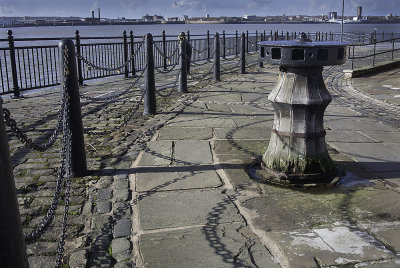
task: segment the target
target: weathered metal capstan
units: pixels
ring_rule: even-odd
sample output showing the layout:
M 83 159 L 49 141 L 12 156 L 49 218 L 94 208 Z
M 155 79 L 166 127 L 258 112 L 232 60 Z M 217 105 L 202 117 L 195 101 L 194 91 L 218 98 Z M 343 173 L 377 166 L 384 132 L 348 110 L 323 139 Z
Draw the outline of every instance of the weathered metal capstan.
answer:
M 325 141 L 326 134 L 323 124 L 323 117 L 325 110 L 332 98 L 325 85 L 322 76 L 323 66 L 343 64 L 346 60 L 346 44 L 337 42 L 311 42 L 303 32 L 300 39 L 288 41 L 268 41 L 258 43 L 265 49 L 265 54 L 262 60 L 272 64 L 279 64 L 281 72 L 277 83 L 268 98 L 272 103 L 274 108 L 274 123 L 268 148 L 262 158 L 262 165 L 270 173 L 289 183 L 329 182 L 336 173 L 336 169 L 329 155 Z

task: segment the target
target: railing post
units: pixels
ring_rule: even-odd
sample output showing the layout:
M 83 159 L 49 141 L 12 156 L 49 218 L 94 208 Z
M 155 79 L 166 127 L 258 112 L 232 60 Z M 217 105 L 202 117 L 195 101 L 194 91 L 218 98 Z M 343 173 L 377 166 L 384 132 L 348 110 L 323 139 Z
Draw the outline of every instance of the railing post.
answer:
M 354 67 L 354 54 L 355 46 L 353 44 L 352 54 L 351 67 L 352 71 Z
M 249 50 L 249 33 L 247 29 L 246 34 L 246 44 L 245 42 L 246 46 L 246 51 L 248 54 Z
M 154 66 L 153 45 L 153 39 L 152 34 L 148 33 L 145 38 L 145 45 L 146 49 L 145 56 L 146 64 L 145 77 L 145 81 L 144 104 L 144 110 L 143 115 L 152 115 L 156 114 L 156 106 L 155 83 Z
M 220 81 L 220 41 L 219 34 L 220 33 L 216 32 L 214 38 L 214 62 L 213 75 L 213 79 L 216 81 Z
M 289 32 L 287 30 L 286 35 L 286 40 L 289 40 Z
M 0 267 L 29 267 L 28 261 L 26 253 L 26 248 L 23 234 L 17 198 L 11 163 L 10 158 L 10 154 L 7 136 L 4 121 L 2 103 L 4 102 L 0 96 L 0 179 L 0 211 L 1 215 L 0 224 L 0 237 L 1 241 L 0 248 Z
M 226 57 L 226 40 L 225 35 L 225 31 L 224 29 L 222 33 L 223 37 L 223 41 L 222 39 L 223 47 L 223 54 L 222 56 L 224 60 Z
M 209 30 L 207 30 L 207 58 L 209 61 L 211 56 L 210 53 L 210 37 Z
M 263 40 L 266 41 L 266 30 L 264 30 L 263 35 Z
M 273 41 L 273 33 L 271 29 L 270 32 L 270 41 Z
M 20 94 L 20 90 L 18 84 L 17 70 L 16 66 L 15 51 L 14 42 L 12 32 L 11 30 L 8 30 L 8 37 L 10 56 L 11 70 L 12 74 L 13 88 L 14 97 L 17 98 L 21 96 Z
M 392 31 L 391 36 L 392 46 L 391 57 L 392 62 L 394 58 L 394 34 Z
M 190 31 L 188 30 L 187 32 L 186 39 L 189 43 L 190 40 Z
M 80 86 L 83 86 L 82 66 L 81 58 L 78 56 L 82 56 L 81 53 L 80 39 L 79 30 L 76 30 L 75 35 L 75 40 L 77 55 L 77 59 L 78 77 L 78 81 Z
M 297 36 L 297 32 L 295 30 L 294 35 L 294 40 L 296 40 Z
M 238 32 L 236 29 L 235 40 L 235 55 L 237 56 L 239 54 L 238 45 L 238 40 L 239 42 L 238 37 Z
M 163 62 L 164 70 L 167 70 L 167 59 L 166 42 L 166 37 L 165 30 L 163 30 L 162 33 L 162 39 L 163 55 Z
M 72 177 L 84 177 L 87 173 L 87 167 L 85 146 L 84 141 L 82 121 L 80 100 L 79 87 L 77 75 L 75 49 L 73 41 L 70 39 L 64 39 L 59 43 L 60 81 L 61 85 L 65 85 L 65 90 L 67 90 L 69 94 L 69 101 L 68 105 L 69 115 L 69 122 L 71 134 L 71 173 Z
M 256 29 L 256 38 L 255 47 L 255 51 L 258 51 L 258 32 Z
M 123 40 L 124 52 L 123 50 L 124 54 L 124 62 L 125 64 L 128 60 L 128 53 L 127 36 L 126 31 L 123 31 Z M 127 64 L 126 64 L 124 68 L 125 74 L 125 78 L 128 78 L 129 76 L 129 68 Z
M 130 39 L 131 47 L 130 45 L 131 53 L 132 60 L 131 63 L 131 67 L 132 77 L 134 77 L 136 73 L 135 68 L 135 63 L 134 46 L 134 39 L 133 32 L 131 29 L 130 34 Z
M 181 92 L 187 92 L 187 68 L 186 63 L 187 65 L 186 54 L 186 46 L 185 33 L 183 32 L 182 31 L 179 37 L 180 51 L 179 67 L 180 66 L 179 82 L 178 91 Z
M 241 38 L 241 49 L 240 66 L 240 74 L 244 74 L 246 73 L 245 69 L 246 65 L 246 61 L 245 57 L 246 53 L 246 38 L 244 33 L 242 33 Z
M 265 58 L 265 50 L 263 46 L 260 46 L 260 52 L 259 67 L 262 68 L 264 66 L 262 61 L 261 60 L 264 56 Z M 261 41 L 264 41 L 264 39 L 262 35 L 261 36 Z
M 373 59 L 372 66 L 376 65 L 375 64 L 376 49 L 376 41 L 374 44 L 373 55 Z

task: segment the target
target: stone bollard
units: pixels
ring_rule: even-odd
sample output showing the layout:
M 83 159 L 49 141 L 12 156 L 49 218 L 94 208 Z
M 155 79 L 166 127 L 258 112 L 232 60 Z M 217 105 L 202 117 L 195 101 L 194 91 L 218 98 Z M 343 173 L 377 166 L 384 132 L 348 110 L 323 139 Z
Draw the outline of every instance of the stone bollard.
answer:
M 84 141 L 82 121 L 80 99 L 75 52 L 75 47 L 73 41 L 70 39 L 64 39 L 59 44 L 59 48 L 60 54 L 59 58 L 60 66 L 60 81 L 61 85 L 65 85 L 65 90 L 69 91 L 69 107 L 68 105 L 71 132 L 71 165 L 72 177 L 84 177 L 87 173 L 87 167 L 85 147 Z
M 179 82 L 178 91 L 181 92 L 187 92 L 187 66 L 186 51 L 187 45 L 185 38 L 185 34 L 186 33 L 182 32 L 179 36 L 180 55 L 179 62 L 180 71 L 179 78 Z
M 145 72 L 145 81 L 144 104 L 144 110 L 143 115 L 152 115 L 156 114 L 156 106 L 155 83 L 154 65 L 153 46 L 153 39 L 152 34 L 148 33 L 145 38 L 145 61 L 147 66 Z
M 213 79 L 216 81 L 220 81 L 220 42 L 219 33 L 217 32 L 214 37 L 214 62 L 213 75 Z
M 244 33 L 242 33 L 241 38 L 241 49 L 240 66 L 240 74 L 245 74 L 246 72 L 246 38 Z
M 24 268 L 29 266 L 26 253 L 26 249 L 22 229 L 20 216 L 17 199 L 12 169 L 10 159 L 10 155 L 7 136 L 4 121 L 2 105 L 3 101 L 0 97 L 0 179 L 0 231 L 0 267 L 20 267 Z
M 285 174 L 280 177 L 281 182 L 298 184 L 317 183 L 329 183 L 338 172 L 329 155 L 325 141 L 325 132 L 323 124 L 323 116 L 326 108 L 331 101 L 331 95 L 327 90 L 322 75 L 323 66 L 343 64 L 346 60 L 346 44 L 330 42 L 311 42 L 303 32 L 299 41 L 288 41 L 262 42 L 259 44 L 265 47 L 266 53 L 264 60 L 272 64 L 279 64 L 281 72 L 277 84 L 268 97 L 274 108 L 274 122 L 269 145 L 262 158 L 263 165 L 269 174 Z

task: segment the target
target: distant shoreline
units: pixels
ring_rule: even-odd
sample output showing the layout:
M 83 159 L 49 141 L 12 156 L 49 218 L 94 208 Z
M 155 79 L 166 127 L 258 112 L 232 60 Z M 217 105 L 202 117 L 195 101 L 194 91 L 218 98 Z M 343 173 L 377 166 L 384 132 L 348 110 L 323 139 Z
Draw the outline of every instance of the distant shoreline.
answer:
M 336 22 L 317 22 L 287 21 L 259 21 L 237 22 L 232 22 L 210 21 L 190 21 L 186 22 L 176 21 L 170 22 L 124 22 L 102 23 L 79 23 L 75 22 L 67 23 L 59 23 L 53 24 L 49 23 L 45 23 L 17 25 L 0 25 L 0 28 L 11 28 L 34 27 L 47 27 L 52 26 L 56 27 L 71 26 L 102 26 L 125 25 L 150 25 L 161 24 L 159 25 L 168 24 L 339 24 Z M 400 24 L 400 22 L 380 21 L 365 21 L 361 22 L 348 22 L 344 24 L 354 24 L 358 25 L 373 24 Z

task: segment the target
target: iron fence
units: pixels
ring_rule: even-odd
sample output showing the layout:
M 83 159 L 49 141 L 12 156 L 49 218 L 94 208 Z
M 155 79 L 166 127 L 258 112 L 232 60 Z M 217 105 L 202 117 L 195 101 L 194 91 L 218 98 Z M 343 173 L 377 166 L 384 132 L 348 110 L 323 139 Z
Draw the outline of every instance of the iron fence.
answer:
M 58 46 L 54 45 L 43 45 L 44 42 L 57 41 L 65 38 L 15 38 L 9 30 L 7 39 L 0 39 L 0 84 L 2 88 L 0 95 L 13 93 L 15 96 L 19 96 L 21 91 L 59 85 Z M 77 55 L 78 75 L 79 82 L 82 86 L 84 80 L 94 79 L 117 75 L 134 76 L 136 71 L 142 71 L 145 67 L 145 54 L 141 47 L 143 40 L 143 36 L 134 36 L 132 30 L 128 36 L 125 31 L 122 36 L 102 37 L 80 37 L 78 30 L 74 38 Z M 378 33 L 374 32 L 369 34 L 361 33 L 348 33 L 343 35 L 343 41 L 351 43 L 352 49 L 349 53 L 349 57 L 353 62 L 361 57 L 359 53 L 361 45 L 365 45 L 364 49 L 370 47 L 373 54 L 362 57 L 373 57 L 373 64 L 375 64 L 378 55 L 391 52 L 393 56 L 397 50 L 399 37 L 393 34 Z M 178 54 L 176 50 L 178 46 L 177 36 L 167 35 L 163 32 L 160 36 L 154 36 L 154 50 L 155 67 L 167 69 L 178 61 Z M 251 33 L 247 31 L 245 35 L 246 53 L 253 53 L 259 50 L 258 42 L 265 40 L 294 40 L 301 34 L 297 32 L 267 31 Z M 190 35 L 189 30 L 186 34 L 192 48 L 191 60 L 195 62 L 209 60 L 213 58 L 213 37 L 209 33 L 202 35 Z M 237 31 L 233 33 L 227 33 L 223 31 L 220 35 L 220 54 L 222 58 L 239 56 L 240 51 L 240 35 Z M 339 33 L 325 32 L 307 33 L 313 41 L 340 41 L 341 37 Z M 392 50 L 381 52 L 382 43 L 390 43 L 392 39 Z M 92 63 L 98 66 L 108 66 L 100 70 L 92 67 L 88 62 Z M 117 68 L 126 63 L 128 59 L 130 64 Z M 389 36 L 393 37 L 389 40 L 384 39 Z

